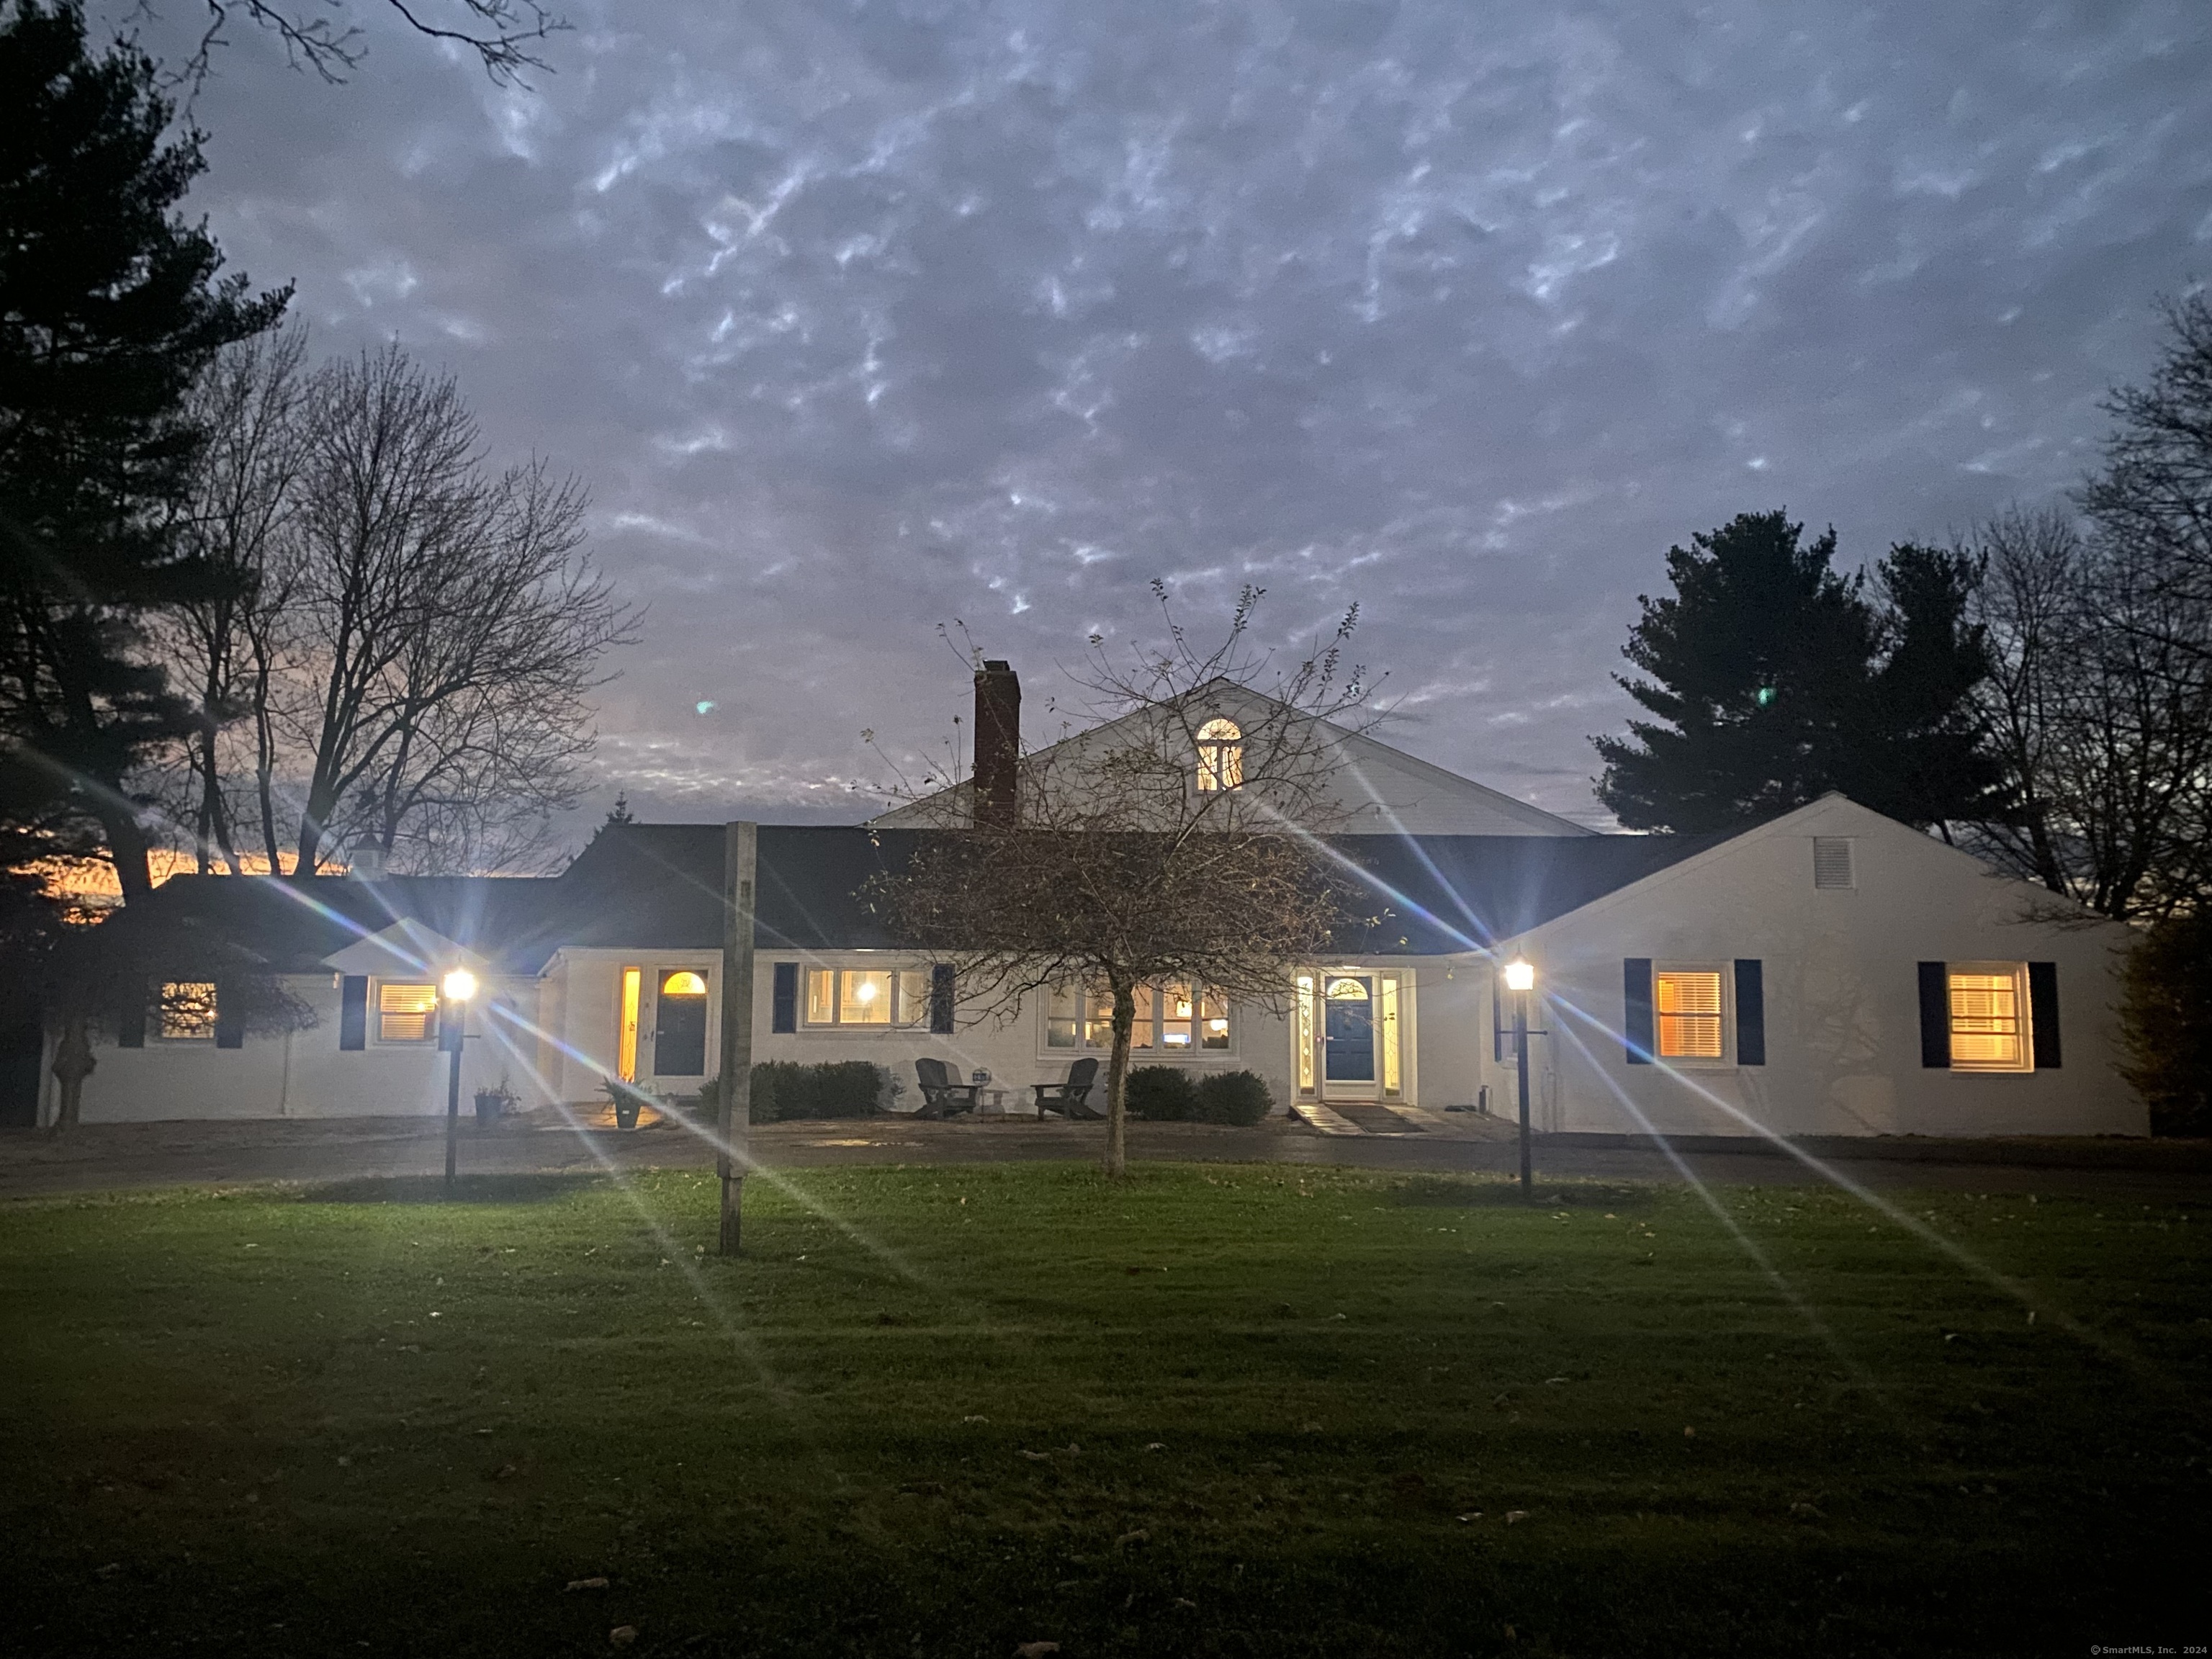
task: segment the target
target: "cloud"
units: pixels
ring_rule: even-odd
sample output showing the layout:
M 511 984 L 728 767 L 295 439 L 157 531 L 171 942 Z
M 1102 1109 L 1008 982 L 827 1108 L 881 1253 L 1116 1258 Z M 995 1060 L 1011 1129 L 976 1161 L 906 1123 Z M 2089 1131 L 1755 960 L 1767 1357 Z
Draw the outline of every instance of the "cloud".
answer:
M 901 753 L 937 744 L 967 693 L 934 626 L 956 617 L 1043 688 L 1093 629 L 1142 637 L 1149 576 L 1177 576 L 1187 620 L 1202 631 L 1247 580 L 1270 586 L 1262 624 L 1288 646 L 1362 603 L 1361 653 L 1410 693 L 1399 741 L 1561 811 L 1594 817 L 1587 734 L 1619 726 L 1618 647 L 1671 541 L 1773 504 L 1838 530 L 1852 562 L 2070 483 L 2103 429 L 2097 398 L 2148 367 L 2158 331 L 2150 300 L 2203 272 L 2212 52 L 2196 0 L 2045 8 L 2027 17 L 2005 0 L 1823 9 L 1312 0 L 1178 10 L 1118 0 L 593 3 L 531 94 L 501 90 L 363 8 L 373 56 L 351 86 L 323 88 L 243 27 L 197 107 L 214 167 L 195 194 L 236 269 L 296 283 L 325 350 L 390 338 L 454 369 L 502 453 L 547 454 L 592 486 L 600 557 L 650 616 L 605 709 L 600 765 L 647 811 L 826 811 L 869 763 L 851 734 L 871 726 Z

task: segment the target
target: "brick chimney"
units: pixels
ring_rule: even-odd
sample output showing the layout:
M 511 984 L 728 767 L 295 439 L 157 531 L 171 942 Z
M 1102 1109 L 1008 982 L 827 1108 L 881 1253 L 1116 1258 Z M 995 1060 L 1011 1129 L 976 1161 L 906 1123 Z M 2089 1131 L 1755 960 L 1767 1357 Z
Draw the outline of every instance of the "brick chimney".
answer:
M 1020 737 L 1020 690 L 1018 678 L 1007 660 L 989 659 L 975 676 L 974 745 L 974 822 L 977 824 L 1012 827 L 1018 822 L 1018 776 Z

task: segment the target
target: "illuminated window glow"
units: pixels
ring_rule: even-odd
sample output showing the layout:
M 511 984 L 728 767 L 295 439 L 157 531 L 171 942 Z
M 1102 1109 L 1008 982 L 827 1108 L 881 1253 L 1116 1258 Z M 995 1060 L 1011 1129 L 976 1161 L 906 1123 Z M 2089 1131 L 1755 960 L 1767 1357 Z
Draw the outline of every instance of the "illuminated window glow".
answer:
M 930 1022 L 931 971 L 927 968 L 882 969 L 807 969 L 804 1022 L 806 1026 L 885 1030 L 894 1028 L 926 1029 Z
M 1140 1053 L 1164 1048 L 1184 1054 L 1200 1050 L 1226 1052 L 1233 1046 L 1228 999 L 1219 991 L 1173 981 L 1166 985 L 1139 984 L 1133 990 L 1134 1015 L 1131 1036 L 1131 1050 Z M 1067 986 L 1054 987 L 1048 994 L 1043 1006 L 1046 1048 L 1106 1050 L 1111 1047 L 1113 1000 L 1109 988 L 1102 985 L 1082 989 Z
M 1239 727 L 1231 720 L 1218 718 L 1203 724 L 1197 735 L 1199 764 L 1197 782 L 1200 793 L 1212 793 L 1238 788 L 1243 784 L 1243 735 Z
M 213 982 L 191 981 L 187 982 L 165 982 L 161 986 L 160 1035 L 165 1041 L 212 1041 L 216 1030 L 216 987 Z
M 424 1043 L 435 1040 L 439 989 L 433 983 L 398 983 L 386 981 L 378 986 L 378 1041 L 388 1043 Z
M 2032 1069 L 2024 964 L 1978 964 L 1970 968 L 1953 968 L 1948 971 L 1952 1069 L 1983 1072 L 2023 1072 Z
M 1314 975 L 1309 974 L 1298 975 L 1297 984 L 1295 1042 L 1297 1090 L 1301 1096 L 1310 1097 L 1316 1093 L 1316 1057 L 1317 982 Z
M 1400 983 L 1396 975 L 1380 976 L 1377 1042 L 1380 1055 L 1382 1093 L 1388 1098 L 1402 1094 L 1399 1010 L 1400 1005 Z
M 619 1080 L 630 1083 L 637 1080 L 637 1059 L 642 969 L 629 966 L 622 971 L 617 1059 Z
M 1670 1059 L 1719 1060 L 1723 1056 L 1722 974 L 1717 970 L 1663 970 L 1654 976 L 1659 1056 Z
M 707 982 L 700 974 L 688 970 L 680 970 L 667 975 L 661 983 L 659 994 L 665 997 L 700 997 L 707 994 Z

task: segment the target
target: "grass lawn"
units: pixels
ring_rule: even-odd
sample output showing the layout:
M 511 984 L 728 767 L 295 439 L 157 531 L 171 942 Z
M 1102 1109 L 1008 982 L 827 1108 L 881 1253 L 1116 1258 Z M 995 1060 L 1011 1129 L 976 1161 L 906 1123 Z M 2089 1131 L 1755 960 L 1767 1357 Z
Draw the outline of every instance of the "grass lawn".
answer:
M 0 1650 L 11 1654 L 643 1654 L 999 1656 L 1048 1641 L 1063 1655 L 2012 1654 L 2212 1638 L 2206 1408 L 2212 1376 L 2212 1215 L 2205 1209 L 1949 1194 L 1899 1200 L 1915 1223 L 2015 1285 L 2017 1296 L 1847 1196 L 1778 1188 L 1723 1193 L 1730 1228 L 1680 1190 L 1547 1183 L 1531 1211 L 1496 1182 L 1279 1168 L 1149 1166 L 1117 1188 L 1083 1169 L 1033 1166 L 816 1171 L 750 1184 L 746 1260 L 711 1261 L 713 1183 L 688 1171 L 614 1185 L 508 1181 L 450 1205 L 390 1185 L 22 1203 L 0 1209 L 0 1349 L 12 1401 L 0 1427 Z

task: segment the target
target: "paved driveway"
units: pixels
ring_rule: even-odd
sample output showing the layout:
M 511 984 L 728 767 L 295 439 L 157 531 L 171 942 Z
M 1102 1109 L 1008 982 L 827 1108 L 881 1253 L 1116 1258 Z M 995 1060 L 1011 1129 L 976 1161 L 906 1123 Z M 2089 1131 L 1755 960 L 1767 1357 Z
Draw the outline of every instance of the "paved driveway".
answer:
M 177 1122 L 83 1126 L 58 1138 L 23 1130 L 0 1131 L 0 1200 L 97 1190 L 434 1175 L 443 1170 L 443 1121 L 384 1117 L 320 1121 Z M 1868 1143 L 1855 1146 L 1828 1142 L 1808 1153 L 1846 1179 L 1872 1188 L 2071 1193 L 2155 1202 L 2212 1200 L 2212 1147 L 2202 1143 Z M 1096 1159 L 1103 1149 L 1103 1125 L 1022 1119 L 938 1123 L 874 1118 L 759 1126 L 751 1134 L 750 1155 L 769 1168 L 879 1164 L 939 1164 Z M 1485 1124 L 1403 1136 L 1329 1135 L 1279 1122 L 1248 1129 L 1180 1124 L 1131 1124 L 1132 1158 L 1351 1166 L 1406 1171 L 1511 1173 L 1517 1151 L 1504 1126 Z M 459 1129 L 459 1164 L 464 1172 L 509 1174 L 712 1165 L 714 1149 L 698 1132 L 669 1121 L 629 1131 L 531 1117 L 481 1132 L 465 1120 Z M 1826 1177 L 1785 1151 L 1720 1150 L 1701 1142 L 1673 1158 L 1650 1147 L 1566 1137 L 1538 1139 L 1534 1156 L 1539 1177 L 1678 1182 L 1688 1176 L 1721 1184 L 1804 1184 Z

